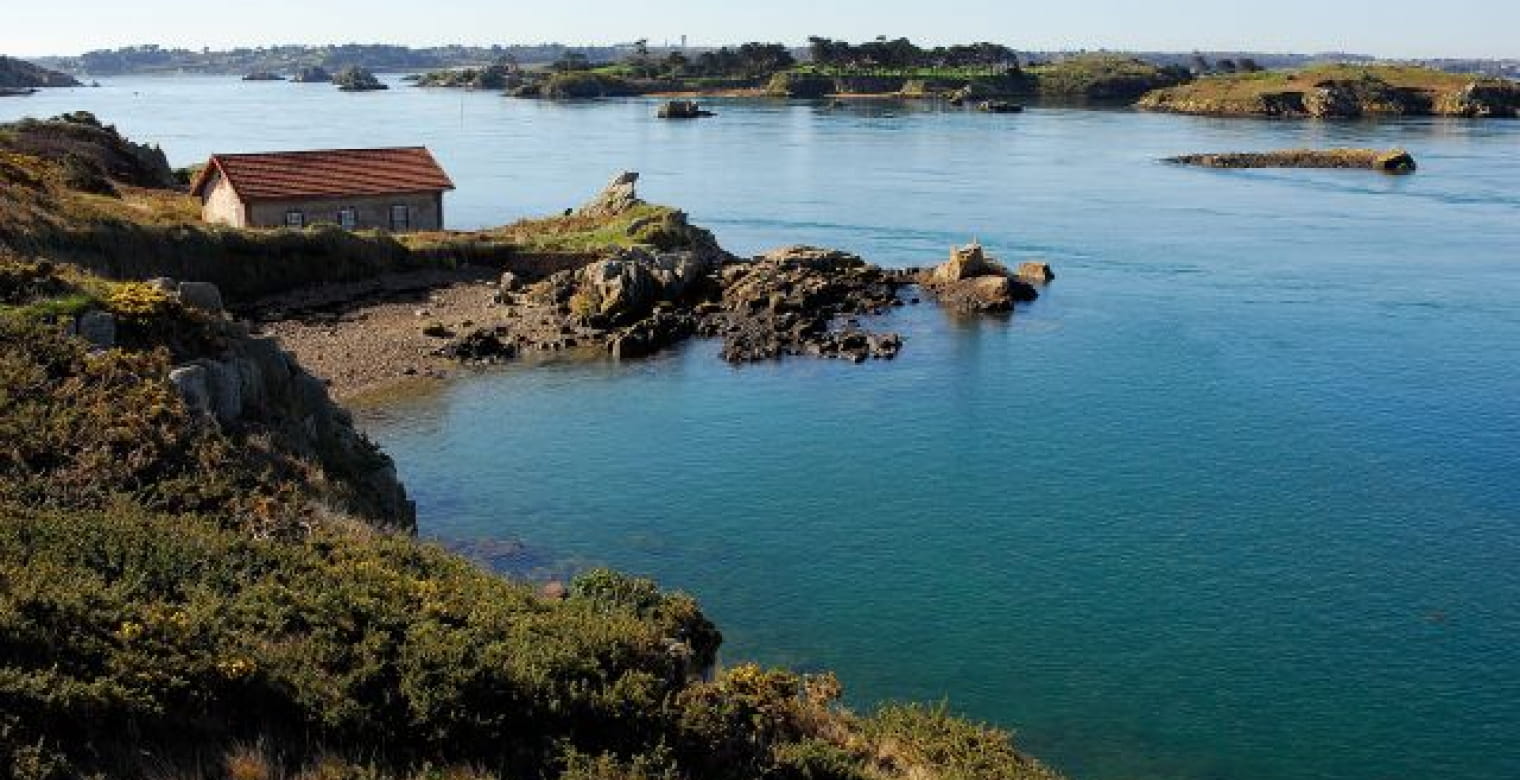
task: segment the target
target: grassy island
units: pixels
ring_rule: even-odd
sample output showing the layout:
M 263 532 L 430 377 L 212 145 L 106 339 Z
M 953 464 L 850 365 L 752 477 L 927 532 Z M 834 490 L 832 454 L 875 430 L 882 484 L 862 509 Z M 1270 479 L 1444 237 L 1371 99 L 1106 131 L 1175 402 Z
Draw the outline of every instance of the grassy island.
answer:
M 610 571 L 589 571 L 557 591 L 504 579 L 413 537 L 405 501 L 371 501 L 379 485 L 400 492 L 387 457 L 351 429 L 351 420 L 292 358 L 180 286 L 139 277 L 253 262 L 263 270 L 229 278 L 248 294 L 291 269 L 346 258 L 351 272 L 437 253 L 375 236 L 329 237 L 326 231 L 230 231 L 199 226 L 157 149 L 131 143 L 89 116 L 73 116 L 0 128 L 0 524 L 0 762 L 12 777 L 452 778 L 719 779 L 1055 778 L 1052 772 L 1015 750 L 1007 732 L 952 717 L 943 707 L 899 705 L 860 715 L 840 706 L 841 685 L 832 675 L 714 664 L 721 635 L 692 598 Z M 425 247 L 479 242 L 495 251 L 585 252 L 604 242 L 682 240 L 668 212 L 647 208 L 612 226 L 584 216 L 529 222 L 479 234 L 419 236 Z M 185 372 L 229 369 L 248 377 L 232 413 L 184 391 Z
M 1181 113 L 1232 116 L 1347 118 L 1378 116 L 1408 116 L 1515 117 L 1520 110 L 1520 84 L 1511 81 L 1444 72 L 1420 67 L 1384 65 L 1326 65 L 1297 70 L 1269 71 L 1210 76 L 1189 83 L 1149 92 L 1139 102 L 1140 108 Z

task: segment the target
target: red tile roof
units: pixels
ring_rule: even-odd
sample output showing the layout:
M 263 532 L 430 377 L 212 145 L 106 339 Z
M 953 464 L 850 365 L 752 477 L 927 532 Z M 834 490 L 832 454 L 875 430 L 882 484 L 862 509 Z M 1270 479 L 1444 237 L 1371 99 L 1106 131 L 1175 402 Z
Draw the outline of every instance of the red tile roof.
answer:
M 311 197 L 395 194 L 452 190 L 455 186 L 427 149 L 420 147 L 328 150 L 213 155 L 192 186 L 192 193 L 202 197 L 213 172 L 221 172 L 244 202 Z

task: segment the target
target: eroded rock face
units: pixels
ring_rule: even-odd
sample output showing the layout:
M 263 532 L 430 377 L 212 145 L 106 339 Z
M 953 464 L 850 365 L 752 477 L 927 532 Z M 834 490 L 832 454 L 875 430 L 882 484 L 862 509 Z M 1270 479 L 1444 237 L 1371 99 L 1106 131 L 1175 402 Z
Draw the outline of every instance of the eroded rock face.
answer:
M 207 355 L 173 369 L 167 378 L 192 413 L 222 426 L 262 431 L 280 440 L 282 448 L 321 466 L 326 476 L 319 500 L 332 509 L 356 516 L 387 529 L 415 531 L 415 509 L 399 480 L 392 460 L 354 428 L 351 415 L 333 402 L 323 382 L 307 372 L 272 339 L 251 337 L 232 323 L 222 323 L 225 347 L 219 354 Z

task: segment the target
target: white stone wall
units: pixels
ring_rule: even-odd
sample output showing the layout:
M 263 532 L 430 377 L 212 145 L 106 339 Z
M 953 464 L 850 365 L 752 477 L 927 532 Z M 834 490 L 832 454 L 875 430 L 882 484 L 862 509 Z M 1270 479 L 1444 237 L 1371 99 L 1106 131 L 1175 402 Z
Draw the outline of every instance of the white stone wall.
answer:
M 203 219 L 208 222 L 229 225 L 235 227 L 246 227 L 244 205 L 222 175 L 218 172 L 213 172 L 205 190 L 206 194 L 203 203 Z

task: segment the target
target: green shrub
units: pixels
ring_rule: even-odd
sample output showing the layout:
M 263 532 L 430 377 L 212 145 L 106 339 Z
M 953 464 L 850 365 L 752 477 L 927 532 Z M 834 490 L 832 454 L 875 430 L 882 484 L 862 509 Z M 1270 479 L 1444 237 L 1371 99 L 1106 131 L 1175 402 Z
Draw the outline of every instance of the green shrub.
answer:
M 638 90 L 633 83 L 623 78 L 611 74 L 583 71 L 553 73 L 542 86 L 542 94 L 546 97 L 560 99 L 577 99 L 628 96 L 638 94 Z

